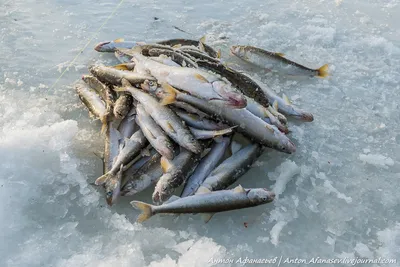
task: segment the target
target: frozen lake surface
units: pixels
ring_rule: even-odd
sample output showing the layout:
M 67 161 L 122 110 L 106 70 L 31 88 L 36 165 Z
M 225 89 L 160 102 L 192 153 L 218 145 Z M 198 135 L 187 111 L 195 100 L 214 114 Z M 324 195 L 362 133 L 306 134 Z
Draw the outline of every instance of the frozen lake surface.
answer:
M 54 88 L 50 88 L 70 62 L 112 12 L 118 1 L 65 1 L 3 0 L 0 9 L 0 198 L 1 220 L 0 266 L 20 267 L 61 266 L 168 266 L 241 266 L 237 264 L 213 264 L 209 259 L 280 258 L 374 258 L 397 259 L 397 265 L 361 264 L 356 266 L 400 266 L 400 118 L 399 114 L 400 92 L 400 6 L 397 0 L 377 1 L 345 0 L 313 1 L 309 0 L 231 1 L 126 0 Z M 329 62 L 332 76 L 328 79 L 297 80 L 259 72 L 255 74 L 274 89 L 289 96 L 296 105 L 313 112 L 315 120 L 311 123 L 290 122 L 291 138 L 296 144 L 298 151 L 291 156 L 267 149 L 248 173 L 239 180 L 244 187 L 271 187 L 281 194 L 274 203 L 249 209 L 218 214 L 206 225 L 198 216 L 156 216 L 142 225 L 133 222 L 138 214 L 129 204 L 130 198 L 124 198 L 110 210 L 105 204 L 103 191 L 90 185 L 102 172 L 102 162 L 94 153 L 102 151 L 102 139 L 99 133 L 100 122 L 91 120 L 70 85 L 87 72 L 86 65 L 96 62 L 110 64 L 117 63 L 112 54 L 100 54 L 93 50 L 95 43 L 123 37 L 140 41 L 160 40 L 181 37 L 196 39 L 206 34 L 208 44 L 222 49 L 224 57 L 229 60 L 228 47 L 234 44 L 249 44 L 284 53 L 291 58 L 315 68 Z M 150 201 L 151 189 L 134 198 Z M 183 29 L 192 35 L 176 30 L 173 25 Z M 304 264 L 285 264 L 280 266 L 304 266 Z

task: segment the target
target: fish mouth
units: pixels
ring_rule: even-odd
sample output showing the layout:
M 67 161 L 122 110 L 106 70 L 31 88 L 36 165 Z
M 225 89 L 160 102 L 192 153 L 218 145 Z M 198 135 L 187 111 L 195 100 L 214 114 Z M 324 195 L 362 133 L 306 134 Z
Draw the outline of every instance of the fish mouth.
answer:
M 267 190 L 269 189 L 264 188 L 263 189 L 269 193 L 267 201 L 270 202 L 271 202 L 275 199 L 276 195 L 274 192 Z
M 287 150 L 285 152 L 290 154 L 295 152 L 296 151 L 296 147 L 294 143 L 290 140 L 289 139 L 286 145 Z
M 98 44 L 97 44 L 94 49 L 95 50 L 99 52 L 105 51 L 103 49 L 103 46 L 108 44 L 111 42 L 102 42 Z
M 306 121 L 307 122 L 312 122 L 314 119 L 313 115 L 310 113 L 304 112 L 306 113 L 302 113 L 301 116 L 302 120 Z

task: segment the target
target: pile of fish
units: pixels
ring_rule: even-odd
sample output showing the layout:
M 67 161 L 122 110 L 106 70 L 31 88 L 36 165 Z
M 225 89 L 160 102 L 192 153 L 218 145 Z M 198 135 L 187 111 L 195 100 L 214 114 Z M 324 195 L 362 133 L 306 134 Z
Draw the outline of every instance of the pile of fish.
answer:
M 89 66 L 90 74 L 82 77 L 82 81 L 75 83 L 76 93 L 92 115 L 102 122 L 101 132 L 105 139 L 103 175 L 95 180 L 95 184 L 105 186 L 107 204 L 113 205 L 119 196 L 132 196 L 150 187 L 154 187 L 152 198 L 154 205 L 136 201 L 130 203 L 142 211 L 137 221 L 144 221 L 153 215 L 161 213 L 202 213 L 208 222 L 213 213 L 261 205 L 273 201 L 275 194 L 263 188 L 244 188 L 240 185 L 231 190 L 227 188 L 249 169 L 266 147 L 290 154 L 297 149 L 287 135 L 289 131 L 287 123 L 287 117 L 309 122 L 313 120 L 313 115 L 292 105 L 286 96 L 279 97 L 268 87 L 243 72 L 232 69 L 221 58 L 221 52 L 205 44 L 203 38 L 199 40 L 175 39 L 152 43 L 140 43 L 121 39 L 100 43 L 95 48 L 96 52 L 113 52 L 120 63 L 114 66 L 94 65 Z M 283 54 L 270 52 L 252 46 L 232 46 L 231 53 L 246 62 L 269 70 L 283 72 L 290 75 L 327 77 L 327 64 L 318 69 L 311 69 L 287 59 Z

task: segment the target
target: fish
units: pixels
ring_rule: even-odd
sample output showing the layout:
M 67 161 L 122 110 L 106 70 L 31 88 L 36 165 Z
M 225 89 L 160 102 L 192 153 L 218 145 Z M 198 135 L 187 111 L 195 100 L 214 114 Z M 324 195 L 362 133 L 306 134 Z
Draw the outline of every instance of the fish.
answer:
M 115 118 L 119 119 L 123 119 L 128 113 L 131 109 L 133 104 L 133 99 L 131 95 L 127 94 L 121 94 L 115 102 L 113 112 Z
M 210 150 L 207 155 L 202 158 L 192 175 L 187 179 L 182 192 L 180 196 L 182 197 L 186 197 L 194 194 L 203 182 L 206 177 L 211 173 L 211 171 L 215 169 L 221 161 L 231 141 L 231 137 L 223 137 L 215 140 Z
M 163 64 L 170 66 L 175 66 L 179 67 L 182 65 L 180 65 L 172 60 L 172 59 L 164 54 L 160 54 L 159 56 L 154 56 L 149 58 Z
M 174 159 L 174 145 L 162 129 L 146 111 L 142 104 L 137 104 L 136 108 L 137 112 L 136 122 L 140 127 L 143 133 L 149 142 L 154 148 L 154 149 L 164 157 L 170 160 Z
M 262 147 L 258 144 L 250 144 L 241 149 L 230 157 L 225 160 L 216 168 L 215 168 L 203 182 L 201 186 L 206 188 L 211 191 L 224 190 L 235 182 L 247 171 L 262 152 Z
M 152 195 L 152 199 L 154 203 L 160 204 L 168 200 L 176 189 L 177 188 L 182 185 L 194 169 L 196 165 L 200 159 L 201 154 L 195 154 L 183 148 L 182 147 L 180 153 L 176 156 L 172 162 L 168 161 L 166 158 L 162 157 L 160 162 L 163 170 L 163 174 L 158 181 L 155 187 L 154 191 Z
M 218 122 L 205 118 L 201 118 L 200 116 L 182 111 L 174 109 L 175 113 L 190 127 L 197 128 L 197 129 L 213 131 L 216 130 L 222 130 L 228 128 L 229 126 L 225 124 Z
M 186 111 L 188 113 L 190 113 L 198 116 L 201 118 L 205 118 L 209 117 L 209 115 L 201 111 L 193 106 L 189 104 L 184 102 L 177 101 L 171 104 L 175 108 Z M 143 83 L 142 85 L 142 90 L 143 88 Z M 143 82 L 146 83 L 146 82 L 147 81 Z M 144 90 L 146 90 L 145 88 Z M 150 82 L 151 84 L 151 81 Z
M 137 45 L 138 43 L 134 41 L 126 41 L 122 38 L 119 38 L 112 41 L 102 42 L 96 45 L 94 49 L 95 50 L 99 52 L 115 52 L 117 48 L 131 48 Z
M 214 61 L 206 60 L 197 60 L 196 63 L 201 67 L 214 72 L 224 77 L 238 90 L 247 97 L 253 99 L 267 109 L 270 104 L 271 104 L 265 92 L 261 90 L 260 85 L 254 81 L 251 77 L 247 76 L 240 72 L 228 67 L 222 63 L 218 60 Z
M 115 85 L 120 85 L 122 79 L 125 79 L 134 84 L 143 82 L 146 80 L 155 80 L 155 78 L 149 75 L 142 74 L 130 71 L 119 70 L 114 68 L 98 65 L 93 65 L 89 67 L 89 71 L 101 81 L 107 83 L 109 83 Z
M 131 204 L 134 208 L 141 210 L 142 213 L 138 216 L 137 221 L 141 223 L 145 221 L 155 214 L 170 213 L 182 214 L 187 213 L 202 213 L 205 223 L 210 220 L 214 213 L 252 207 L 272 202 L 275 197 L 274 193 L 263 188 L 255 188 L 245 189 L 240 185 L 232 190 L 224 190 L 211 192 L 204 188 L 203 190 L 203 194 L 194 195 L 182 198 L 176 197 L 174 201 L 169 202 L 159 206 L 156 206 L 138 201 L 132 201 Z
M 179 67 L 184 66 L 182 67 L 198 68 L 198 65 L 191 58 L 186 56 L 186 55 L 175 50 L 165 49 L 155 48 L 151 48 L 153 49 L 149 49 L 148 54 L 151 56 L 159 56 L 164 55 L 170 57 L 171 60 Z
M 191 127 L 189 127 L 190 130 L 197 140 L 210 139 L 211 139 L 218 136 L 226 135 L 232 133 L 234 128 L 236 128 L 236 126 L 232 126 L 234 127 L 229 127 L 225 129 L 219 130 L 203 130 Z
M 182 39 L 173 39 L 162 41 L 156 42 L 159 44 L 163 45 L 167 45 L 173 47 L 177 45 L 186 46 L 192 46 L 199 47 L 201 43 L 204 48 L 204 52 L 208 54 L 209 56 L 214 58 L 218 57 L 218 52 L 211 47 L 204 43 L 204 38 L 200 40 Z
M 113 91 L 106 85 L 101 82 L 95 77 L 91 75 L 82 75 L 82 80 L 86 83 L 93 89 L 97 91 L 97 92 L 103 100 L 107 104 L 112 107 L 114 102 L 115 102 L 115 96 Z
M 121 122 L 118 129 L 121 135 L 121 139 L 123 142 L 127 138 L 129 139 L 132 135 L 132 134 L 138 130 L 138 126 L 137 126 L 135 121 L 136 113 L 136 107 L 132 105 L 131 109 Z
M 153 184 L 157 183 L 160 178 L 163 174 L 163 172 L 160 163 L 161 155 L 157 153 L 152 155 L 150 159 L 137 171 L 135 170 L 133 174 L 130 174 L 131 171 L 129 169 L 123 174 L 130 178 L 121 190 L 121 196 L 131 196 L 140 192 L 144 190 Z
M 329 69 L 328 64 L 326 64 L 317 69 L 312 69 L 290 60 L 286 58 L 284 54 L 280 53 L 267 51 L 253 46 L 247 46 L 237 45 L 231 47 L 231 53 L 244 60 L 256 65 L 267 69 L 285 73 L 289 75 L 300 76 L 306 76 L 324 78 L 329 76 Z
M 277 111 L 282 113 L 287 116 L 290 117 L 307 122 L 311 122 L 315 119 L 314 118 L 313 114 L 307 111 L 305 111 L 293 105 L 285 94 L 283 94 L 283 97 L 279 97 L 271 88 L 264 84 L 260 87 L 265 93 L 268 97 L 271 103 L 273 103 L 273 109 L 268 109 L 273 112 Z
M 124 143 L 117 157 L 116 157 L 111 169 L 108 172 L 96 179 L 95 185 L 100 185 L 105 184 L 106 190 L 106 198 L 108 205 L 112 205 L 116 200 L 119 195 L 122 175 L 120 170 L 123 166 L 127 164 L 131 161 L 139 154 L 141 149 L 147 145 L 147 140 L 143 134 L 143 132 L 139 130 L 128 139 Z
M 111 121 L 107 123 L 107 126 L 105 136 L 104 154 L 103 163 L 103 174 L 104 174 L 110 171 L 113 165 L 114 159 L 118 156 L 119 150 L 119 142 L 121 139 L 121 133 L 117 130 L 120 122 L 116 120 L 117 121 Z
M 163 99 L 167 98 L 171 104 L 175 100 L 186 102 L 211 115 L 221 120 L 231 126 L 239 126 L 235 129 L 240 132 L 261 144 L 275 149 L 279 151 L 291 154 L 296 151 L 296 147 L 292 141 L 286 136 L 275 126 L 267 123 L 250 112 L 245 109 L 232 109 L 223 104 L 206 102 L 202 99 L 183 93 L 176 89 L 170 86 L 164 85 L 157 89 L 159 97 Z
M 77 93 L 80 99 L 88 109 L 92 115 L 93 114 L 96 118 L 99 118 L 102 123 L 102 132 L 105 132 L 107 125 L 109 113 L 107 110 L 105 103 L 104 103 L 98 93 L 86 84 L 81 82 L 82 83 L 78 83 L 74 86 Z
M 194 153 L 201 153 L 201 147 L 199 143 L 192 134 L 187 126 L 183 124 L 180 118 L 169 108 L 160 104 L 157 99 L 150 95 L 136 88 L 131 86 L 127 80 L 123 80 L 122 84 L 124 87 L 115 89 L 118 91 L 125 91 L 130 93 L 138 102 L 142 103 L 145 110 L 156 122 L 165 132 L 169 137 L 181 146 L 185 148 Z
M 246 100 L 244 96 L 232 90 L 231 85 L 222 80 L 220 76 L 198 69 L 183 67 L 174 67 L 165 65 L 150 59 L 137 52 L 132 55 L 134 55 L 133 60 L 136 64 L 136 68 L 140 68 L 145 72 L 149 72 L 151 76 L 155 77 L 159 83 L 165 83 L 178 88 L 200 98 L 212 101 L 220 101 L 232 108 L 240 109 L 246 107 Z
M 126 63 L 131 63 L 132 56 L 127 55 L 118 50 L 117 49 L 114 53 L 115 56 L 119 62 L 123 64 Z

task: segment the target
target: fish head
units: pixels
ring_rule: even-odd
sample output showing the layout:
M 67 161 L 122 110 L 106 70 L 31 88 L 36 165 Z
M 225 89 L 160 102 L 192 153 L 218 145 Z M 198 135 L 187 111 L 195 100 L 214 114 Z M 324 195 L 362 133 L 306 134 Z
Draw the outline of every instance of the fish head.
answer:
M 174 148 L 172 144 L 167 138 L 163 137 L 158 137 L 157 139 L 157 143 L 159 143 L 158 150 L 159 151 L 161 155 L 165 156 L 168 160 L 172 160 L 174 157 Z
M 229 107 L 238 109 L 247 107 L 247 100 L 243 94 L 234 91 L 232 87 L 231 89 L 230 87 L 231 86 L 223 81 L 216 81 L 212 83 L 212 84 L 214 92 L 215 92 L 220 96 L 220 100 L 224 102 Z
M 283 133 L 275 126 L 274 125 L 270 125 L 270 129 L 271 127 L 274 131 L 274 135 L 275 137 L 278 141 L 274 144 L 274 148 L 282 152 L 290 154 L 295 152 L 296 151 L 296 147 L 294 143 Z
M 110 179 L 106 182 L 105 186 L 106 196 L 106 200 L 108 205 L 111 206 L 115 203 L 117 199 L 120 194 L 120 183 L 118 178 L 118 180 L 114 179 Z
M 235 55 L 239 57 L 244 57 L 245 55 L 245 50 L 243 46 L 237 45 L 235 46 L 231 46 L 230 51 L 232 55 Z
M 254 188 L 256 189 L 252 189 L 248 190 L 247 195 L 248 199 L 253 203 L 257 204 L 261 204 L 268 203 L 273 201 L 275 197 L 275 193 L 264 188 Z
M 94 49 L 95 50 L 99 52 L 113 52 L 114 50 L 114 45 L 113 47 L 112 42 L 102 42 L 98 44 L 97 44 Z
M 191 151 L 197 154 L 201 152 L 202 150 L 202 148 L 200 144 L 190 131 L 189 133 L 185 133 L 183 136 L 183 142 L 186 146 L 184 147 Z
M 157 90 L 159 86 L 155 81 L 146 80 L 141 84 L 141 88 L 145 91 L 152 93 L 156 93 Z

